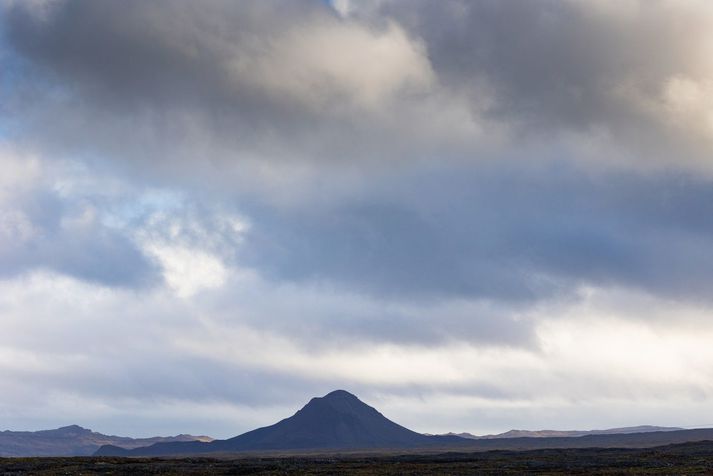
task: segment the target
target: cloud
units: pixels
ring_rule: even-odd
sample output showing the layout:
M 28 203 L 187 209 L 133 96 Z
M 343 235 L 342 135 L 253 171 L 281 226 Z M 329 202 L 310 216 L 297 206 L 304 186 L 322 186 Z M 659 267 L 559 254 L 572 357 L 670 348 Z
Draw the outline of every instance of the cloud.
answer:
M 533 148 L 552 156 L 562 144 L 574 144 L 564 160 L 592 170 L 622 168 L 645 174 L 653 169 L 709 174 L 710 126 L 710 27 L 713 12 L 705 2 L 644 4 L 640 2 L 444 2 L 438 7 L 394 1 L 326 4 L 318 2 L 204 2 L 200 7 L 181 1 L 160 7 L 147 2 L 92 2 L 61 0 L 41 3 L 5 2 L 3 20 L 10 80 L 5 107 L 17 139 L 52 156 L 86 157 L 110 163 L 163 187 L 178 182 L 242 190 L 290 201 L 319 185 L 333 195 L 356 179 L 428 164 L 503 162 L 542 162 L 543 156 L 528 152 Z
M 134 232 L 136 242 L 147 255 L 154 257 L 161 267 L 164 280 L 176 293 L 179 297 L 186 298 L 203 289 L 221 287 L 228 280 L 229 266 L 235 266 L 235 248 L 240 245 L 244 232 L 248 225 L 236 216 L 223 212 L 186 206 L 181 209 L 168 211 L 160 208 L 149 212 L 140 225 Z
M 8 330 L 0 338 L 0 367 L 6 380 L 0 413 L 10 415 L 13 421 L 37 421 L 33 408 L 49 408 L 60 412 L 66 420 L 49 413 L 43 421 L 79 421 L 100 428 L 125 428 L 136 435 L 164 427 L 169 434 L 187 430 L 227 437 L 285 416 L 310 396 L 321 394 L 339 385 L 348 387 L 393 418 L 423 431 L 454 429 L 484 431 L 523 425 L 531 427 L 592 425 L 591 415 L 607 416 L 597 424 L 613 426 L 646 422 L 665 411 L 666 423 L 695 424 L 710 399 L 710 328 L 705 307 L 683 305 L 641 294 L 619 293 L 613 300 L 610 288 L 582 289 L 580 301 L 557 301 L 530 311 L 539 344 L 534 347 L 487 345 L 465 340 L 419 344 L 381 340 L 334 339 L 323 333 L 309 337 L 280 332 L 279 326 L 292 319 L 310 328 L 308 301 L 320 296 L 273 295 L 283 308 L 304 309 L 304 315 L 271 313 L 272 319 L 250 320 L 245 314 L 252 305 L 233 295 L 234 307 L 219 314 L 206 311 L 206 294 L 178 302 L 165 290 L 133 299 L 129 290 L 107 288 L 45 273 L 36 273 L 14 282 L 1 281 L 0 306 Z M 201 408 L 200 418 L 175 410 L 180 408 Z M 237 287 L 224 286 L 219 293 L 229 300 Z M 584 348 L 596 354 L 604 346 L 611 352 L 594 360 Z M 344 312 L 355 312 L 354 302 L 347 299 L 342 304 Z M 147 418 L 128 427 L 117 419 Z M 652 321 L 649 310 L 656 309 L 662 318 Z M 243 283 L 247 295 L 260 289 Z M 617 300 L 629 303 L 623 314 Z M 447 316 L 444 308 L 435 310 L 436 315 Z M 334 322 L 327 328 L 333 331 L 341 324 Z
M 0 401 L 0 415 L 24 415 L 11 421 L 37 422 L 32 410 L 55 401 L 51 409 L 78 419 L 90 407 L 93 422 L 126 430 L 135 412 L 172 432 L 212 433 L 178 409 L 206 414 L 212 404 L 232 417 L 209 425 L 225 437 L 282 416 L 305 398 L 347 385 L 394 417 L 423 430 L 506 430 L 510 426 L 590 427 L 595 424 L 687 423 L 706 411 L 709 325 L 713 230 L 710 166 L 712 10 L 707 2 L 573 1 L 399 2 L 229 1 L 55 0 L 27 2 L 0 0 L 0 109 L 0 315 L 8 330 L 0 336 L 0 362 L 9 390 Z M 665 411 L 685 421 L 654 421 Z M 599 354 L 611 344 L 611 358 Z
M 462 112 L 440 107 L 443 97 L 431 97 L 436 81 L 420 40 L 410 37 L 398 24 L 368 25 L 340 18 L 331 8 L 317 2 L 206 2 L 198 8 L 192 2 L 176 2 L 162 8 L 143 2 L 128 2 L 121 5 L 110 2 L 57 1 L 38 11 L 32 4 L 10 3 L 5 5 L 4 20 L 7 41 L 14 49 L 22 81 L 14 86 L 13 100 L 8 107 L 23 123 L 21 136 L 56 153 L 113 159 L 120 164 L 142 168 L 146 176 L 195 176 L 196 168 L 205 170 L 213 180 L 227 173 L 232 181 L 261 175 L 266 179 L 290 173 L 294 163 L 351 162 L 353 158 L 377 164 L 388 155 L 397 157 L 419 149 L 402 145 L 424 136 L 439 139 L 433 130 L 433 118 L 443 123 L 437 128 L 450 136 L 451 124 L 470 131 L 474 127 L 460 124 Z M 220 172 L 209 172 L 211 165 L 216 165 Z
M 184 96 L 183 101 L 228 99 L 236 105 L 249 100 L 248 95 L 256 94 L 259 102 L 284 101 L 322 110 L 334 103 L 353 100 L 356 107 L 376 107 L 402 90 L 427 88 L 433 77 L 421 46 L 411 40 L 397 24 L 392 23 L 379 29 L 336 18 L 329 10 L 311 2 L 254 2 L 237 5 L 222 1 L 209 1 L 198 7 L 184 1 L 162 6 L 133 1 L 120 6 L 111 2 L 54 1 L 42 5 L 11 3 L 7 6 L 9 39 L 24 53 L 62 76 L 83 80 L 79 87 L 96 88 L 104 94 L 116 98 L 139 97 L 146 101 L 181 100 L 178 95 L 190 91 L 193 98 Z M 77 15 L 96 21 L 77 23 Z M 95 38 L 93 42 L 83 41 L 87 37 Z
M 424 43 L 435 74 L 446 88 L 464 93 L 474 113 L 511 129 L 513 141 L 523 134 L 537 141 L 554 139 L 568 131 L 583 135 L 606 134 L 615 145 L 629 151 L 623 165 L 640 170 L 658 166 L 710 171 L 707 155 L 713 138 L 709 124 L 711 56 L 713 11 L 707 2 L 567 1 L 464 2 L 455 0 L 437 4 L 390 1 L 362 4 L 349 1 L 348 17 L 371 21 L 387 18 L 396 21 Z
M 313 203 L 314 208 L 286 211 L 262 208 L 254 212 L 253 225 L 239 251 L 242 261 L 276 280 L 337 283 L 342 286 L 393 299 L 425 300 L 452 296 L 488 299 L 516 305 L 568 293 L 579 284 L 624 286 L 674 298 L 708 300 L 705 285 L 708 279 L 711 255 L 706 251 L 712 239 L 708 207 L 711 191 L 707 181 L 682 175 L 654 174 L 645 178 L 633 173 L 614 172 L 594 176 L 554 161 L 550 166 L 480 167 L 476 172 L 462 168 L 430 170 L 370 182 L 367 193 L 329 205 Z
M 266 96 L 281 97 L 329 113 L 329 109 L 340 109 L 352 107 L 369 109 L 389 107 L 392 97 L 403 90 L 427 91 L 433 79 L 429 64 L 420 45 L 412 43 L 401 28 L 392 22 L 382 31 L 374 31 L 354 23 L 342 23 L 329 18 L 301 28 L 292 28 L 263 45 L 257 45 L 258 54 L 242 54 L 238 52 L 228 60 L 227 69 L 236 89 L 257 88 L 264 90 Z
M 45 171 L 43 163 L 35 157 L 21 153 L 9 147 L 3 147 L 0 160 L 6 173 L 0 185 L 0 276 L 7 278 L 35 269 L 49 269 L 110 286 L 142 287 L 150 284 L 155 278 L 153 264 L 122 231 L 102 223 L 98 215 L 99 205 L 93 201 L 100 197 L 81 197 L 64 195 L 59 188 L 59 178 Z

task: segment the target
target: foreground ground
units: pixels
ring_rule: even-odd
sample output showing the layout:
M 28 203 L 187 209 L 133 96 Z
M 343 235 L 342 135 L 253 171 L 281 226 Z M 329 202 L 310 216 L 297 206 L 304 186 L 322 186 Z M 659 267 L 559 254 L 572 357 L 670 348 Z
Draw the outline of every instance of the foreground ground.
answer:
M 295 474 L 320 475 L 343 474 L 366 475 L 419 475 L 423 474 L 454 475 L 518 475 L 522 474 L 559 475 L 591 474 L 598 475 L 638 474 L 655 475 L 678 475 L 713 474 L 713 441 L 675 445 L 648 449 L 575 449 L 523 451 L 496 451 L 477 453 L 447 453 L 435 455 L 303 456 L 263 457 L 187 458 L 165 459 L 104 457 L 100 458 L 16 458 L 0 459 L 0 474 L 4 476 L 24 474 L 41 475 L 79 474 L 86 475 L 172 474 L 263 475 L 291 475 Z

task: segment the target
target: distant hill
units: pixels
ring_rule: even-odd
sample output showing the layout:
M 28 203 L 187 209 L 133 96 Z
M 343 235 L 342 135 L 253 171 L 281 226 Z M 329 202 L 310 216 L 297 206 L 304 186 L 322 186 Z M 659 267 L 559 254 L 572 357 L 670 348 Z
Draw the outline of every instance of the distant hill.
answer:
M 0 457 L 43 456 L 86 456 L 91 455 L 104 445 L 112 445 L 128 449 L 146 446 L 159 442 L 213 441 L 211 437 L 203 436 L 181 435 L 169 437 L 134 438 L 105 435 L 76 425 L 72 425 L 56 429 L 36 431 L 0 431 Z
M 591 434 L 573 437 L 532 437 L 461 439 L 468 442 L 465 446 L 472 451 L 505 450 L 563 449 L 574 448 L 645 448 L 692 442 L 713 441 L 713 429 L 674 430 L 668 431 L 654 431 L 635 433 L 609 434 Z
M 296 450 L 402 448 L 440 446 L 462 442 L 467 440 L 453 436 L 429 436 L 414 432 L 395 423 L 385 417 L 374 408 L 365 404 L 355 396 L 343 390 L 338 390 L 319 398 L 314 398 L 294 415 L 270 426 L 257 429 L 227 440 L 218 440 L 208 443 L 197 442 L 181 443 L 158 443 L 148 447 L 129 450 L 108 446 L 102 447 L 95 455 L 132 456 L 148 456 L 190 454 L 216 452 L 230 452 L 264 450 Z
M 644 425 L 640 426 L 616 428 L 601 430 L 537 430 L 533 431 L 529 430 L 511 430 L 503 433 L 497 434 L 477 436 L 467 432 L 461 433 L 447 433 L 446 436 L 457 436 L 470 439 L 491 439 L 514 438 L 529 437 L 533 438 L 554 437 L 577 437 L 589 435 L 609 435 L 628 434 L 658 432 L 675 431 L 684 430 L 683 428 L 677 427 L 663 427 L 657 426 Z

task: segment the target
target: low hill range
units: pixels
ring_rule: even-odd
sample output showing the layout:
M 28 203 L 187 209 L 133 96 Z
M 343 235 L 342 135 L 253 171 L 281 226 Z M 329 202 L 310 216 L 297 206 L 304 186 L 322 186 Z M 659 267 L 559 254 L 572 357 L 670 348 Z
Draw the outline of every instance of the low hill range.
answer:
M 586 432 L 559 432 L 547 430 L 543 432 L 523 432 L 517 429 L 497 437 L 491 435 L 479 438 L 465 437 L 453 434 L 429 435 L 415 432 L 395 423 L 345 390 L 338 390 L 319 398 L 314 398 L 294 415 L 270 426 L 259 428 L 226 440 L 178 442 L 160 442 L 144 447 L 128 449 L 111 444 L 101 447 L 94 455 L 101 456 L 173 456 L 262 452 L 277 452 L 394 451 L 451 451 L 523 450 L 553 448 L 645 448 L 672 444 L 713 440 L 713 429 L 688 430 L 663 427 L 638 427 Z
M 31 431 L 0 431 L 0 457 L 45 456 L 89 456 L 105 445 L 113 445 L 129 449 L 148 446 L 158 442 L 213 441 L 209 436 L 196 436 L 183 434 L 169 437 L 134 438 L 106 435 L 75 425 L 71 425 L 51 430 Z
M 503 433 L 477 436 L 467 432 L 457 433 L 447 433 L 444 435 L 453 436 L 457 436 L 469 439 L 494 439 L 527 437 L 532 438 L 557 437 L 577 437 L 589 435 L 611 435 L 658 432 L 675 431 L 680 431 L 685 429 L 680 427 L 669 427 L 645 425 L 638 426 L 617 428 L 598 430 L 518 430 L 514 429 Z
M 476 436 L 469 433 L 434 435 L 417 433 L 390 420 L 375 409 L 344 390 L 338 390 L 319 398 L 314 398 L 294 415 L 270 426 L 256 429 L 229 439 L 215 440 L 207 436 L 180 435 L 168 437 L 134 438 L 106 435 L 75 425 L 44 431 L 0 431 L 0 457 L 44 456 L 168 456 L 268 452 L 282 453 L 359 451 L 372 452 L 411 452 L 521 450 L 561 448 L 643 448 L 690 442 L 713 441 L 713 429 L 688 430 L 671 427 L 643 426 L 590 431 L 526 430 L 512 430 L 501 434 Z

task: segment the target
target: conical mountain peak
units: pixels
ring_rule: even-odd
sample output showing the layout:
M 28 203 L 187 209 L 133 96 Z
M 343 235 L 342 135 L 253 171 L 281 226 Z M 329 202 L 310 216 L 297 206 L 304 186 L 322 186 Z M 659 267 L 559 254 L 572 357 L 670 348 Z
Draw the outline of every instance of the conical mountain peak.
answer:
M 345 398 L 349 398 L 359 400 L 356 396 L 345 390 L 339 389 L 337 389 L 327 394 L 323 397 L 321 398 L 326 399 Z
M 366 404 L 354 395 L 344 390 L 335 390 L 322 397 L 313 398 L 295 414 L 273 425 L 257 429 L 229 439 L 204 443 L 197 442 L 185 443 L 157 444 L 150 447 L 129 451 L 118 451 L 113 448 L 105 449 L 97 454 L 106 455 L 153 455 L 265 450 L 398 448 L 426 446 L 442 443 L 448 439 L 462 440 L 457 437 L 438 437 L 422 435 L 401 426 L 388 419 L 374 408 Z
M 321 397 L 315 397 L 310 400 L 305 407 L 311 405 L 319 405 L 330 404 L 338 405 L 341 403 L 349 402 L 355 405 L 366 405 L 356 396 L 344 390 L 335 390 Z
M 333 426 L 352 426 L 360 422 L 373 421 L 376 419 L 387 420 L 376 409 L 366 404 L 354 395 L 344 390 L 336 390 L 322 397 L 317 397 L 312 399 L 294 416 L 297 420 L 302 421 L 311 425 L 319 421 L 323 424 L 329 424 Z
M 338 411 L 352 413 L 367 410 L 375 410 L 363 402 L 356 396 L 344 390 L 335 390 L 322 397 L 318 397 L 312 398 L 309 402 L 303 409 L 306 409 L 310 407 L 321 407 L 319 408 L 329 407 Z

